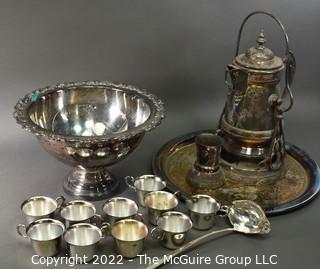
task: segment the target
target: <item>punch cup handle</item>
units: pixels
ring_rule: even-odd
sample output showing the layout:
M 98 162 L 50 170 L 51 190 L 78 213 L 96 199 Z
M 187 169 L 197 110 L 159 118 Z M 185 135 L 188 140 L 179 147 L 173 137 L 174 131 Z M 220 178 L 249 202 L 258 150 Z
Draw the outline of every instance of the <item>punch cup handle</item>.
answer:
M 230 211 L 230 207 L 226 205 L 221 205 L 218 210 L 217 209 L 216 215 L 222 218 L 227 217 Z
M 101 228 L 100 229 L 102 233 L 102 238 L 106 238 L 107 236 L 111 235 L 111 224 L 107 223 L 108 222 L 104 222 L 101 224 Z
M 99 227 L 103 227 L 101 226 L 105 223 L 103 223 L 103 219 L 101 215 L 97 214 L 95 214 L 92 218 L 92 219 L 91 223 L 96 226 Z
M 131 189 L 136 190 L 135 185 L 134 187 L 135 178 L 132 176 L 126 176 L 125 179 L 126 185 L 131 188 Z
M 173 193 L 175 197 L 179 200 L 183 202 L 187 202 L 186 201 L 191 199 L 191 195 L 190 195 L 186 193 L 184 193 L 180 191 L 177 191 Z
M 133 220 L 134 219 L 140 222 L 144 222 L 144 218 L 143 214 L 138 212 L 135 216 L 134 214 Z
M 26 232 L 26 226 L 23 224 L 18 224 L 16 228 L 17 232 L 21 237 L 25 238 L 29 238 Z
M 163 236 L 163 232 L 157 227 L 156 227 L 152 229 L 150 235 L 151 233 L 151 237 L 157 240 L 161 240 L 162 236 Z
M 183 201 L 184 203 L 188 201 L 192 202 L 193 203 L 199 202 L 198 201 L 199 199 L 198 198 L 193 196 L 186 193 L 184 193 L 180 191 L 176 191 L 175 193 L 174 191 L 174 195 L 178 198 L 176 199 Z
M 63 196 L 59 196 L 55 199 L 57 203 L 57 209 L 60 209 L 63 205 L 65 202 L 65 197 Z

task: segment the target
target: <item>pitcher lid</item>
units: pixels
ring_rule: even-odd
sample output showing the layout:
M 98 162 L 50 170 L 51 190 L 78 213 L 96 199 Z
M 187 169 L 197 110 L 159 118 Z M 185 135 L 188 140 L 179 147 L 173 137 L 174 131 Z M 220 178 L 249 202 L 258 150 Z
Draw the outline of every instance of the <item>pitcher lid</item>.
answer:
M 258 45 L 254 47 L 249 48 L 245 53 L 237 55 L 234 61 L 239 65 L 249 69 L 266 70 L 272 70 L 276 69 L 283 68 L 283 60 L 279 57 L 275 56 L 273 52 L 268 48 L 264 46 L 266 40 L 265 35 L 263 30 L 261 30 L 256 41 Z

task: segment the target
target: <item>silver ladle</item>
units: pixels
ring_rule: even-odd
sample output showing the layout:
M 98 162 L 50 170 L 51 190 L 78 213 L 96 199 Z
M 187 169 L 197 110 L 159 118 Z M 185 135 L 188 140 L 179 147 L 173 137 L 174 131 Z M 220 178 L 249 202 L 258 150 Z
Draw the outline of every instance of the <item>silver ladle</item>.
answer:
M 220 210 L 221 215 L 226 215 L 233 227 L 213 231 L 208 233 L 189 242 L 177 249 L 167 254 L 160 259 L 157 263 L 150 265 L 144 266 L 139 269 L 152 269 L 160 267 L 165 261 L 165 257 L 174 257 L 186 252 L 194 247 L 207 241 L 213 236 L 216 235 L 231 232 L 237 232 L 247 234 L 266 234 L 270 232 L 271 226 L 263 210 L 259 205 L 252 201 L 248 200 L 237 200 L 232 202 L 232 206 L 222 206 Z

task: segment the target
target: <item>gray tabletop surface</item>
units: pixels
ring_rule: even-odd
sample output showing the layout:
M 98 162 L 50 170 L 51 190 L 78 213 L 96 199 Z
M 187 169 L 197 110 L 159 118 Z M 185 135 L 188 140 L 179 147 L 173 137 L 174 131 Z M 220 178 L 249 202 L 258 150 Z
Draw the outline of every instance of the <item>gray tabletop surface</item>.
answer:
M 129 157 L 112 167 L 112 171 L 122 182 L 124 176 L 151 173 L 150 164 L 152 158 L 162 144 L 174 137 L 202 129 L 215 128 L 224 104 L 226 89 L 223 78 L 225 65 L 231 62 L 234 56 L 236 36 L 242 19 L 253 10 L 267 10 L 278 16 L 287 27 L 292 49 L 297 57 L 297 72 L 293 87 L 295 102 L 293 109 L 285 116 L 285 138 L 303 149 L 316 161 L 320 162 L 319 136 L 320 132 L 319 50 L 320 2 L 316 0 L 271 0 L 267 1 L 247 0 L 240 1 L 172 0 L 74 1 L 0 0 L 0 177 L 1 181 L 0 194 L 1 203 L 0 268 L 43 268 L 44 266 L 32 264 L 31 259 L 33 252 L 29 243 L 18 236 L 15 229 L 16 225 L 23 222 L 19 206 L 23 200 L 33 195 L 47 195 L 53 197 L 63 194 L 62 181 L 71 168 L 54 159 L 43 150 L 33 136 L 21 129 L 12 118 L 13 107 L 18 98 L 34 89 L 64 81 L 89 80 L 111 80 L 135 85 L 149 90 L 163 99 L 167 109 L 167 117 L 161 126 L 146 135 L 141 144 Z M 277 265 L 250 265 L 246 268 L 319 268 L 320 224 L 320 199 L 299 210 L 285 215 L 270 218 L 273 232 L 265 237 L 253 237 L 235 234 L 214 240 L 189 252 L 190 256 L 208 256 L 214 260 L 210 267 L 220 268 L 244 268 L 244 265 L 219 265 L 215 263 L 216 256 L 248 257 L 277 255 Z M 277 25 L 261 16 L 251 20 L 245 30 L 241 51 L 255 44 L 256 34 L 262 27 L 265 31 L 269 45 L 278 56 L 283 54 L 283 39 Z M 150 256 L 163 255 L 166 251 L 152 239 L 148 239 L 146 253 Z M 100 254 L 113 254 L 113 243 L 109 237 L 101 245 Z M 108 268 L 138 268 L 139 261 L 135 260 L 118 266 L 107 265 Z M 133 191 L 122 188 L 119 195 L 134 197 Z M 187 265 L 170 265 L 165 268 L 182 268 Z M 200 233 L 192 231 L 190 238 L 198 237 Z M 103 201 L 96 203 L 99 213 Z M 93 268 L 97 266 L 92 264 L 80 268 Z M 66 264 L 57 268 L 70 268 Z

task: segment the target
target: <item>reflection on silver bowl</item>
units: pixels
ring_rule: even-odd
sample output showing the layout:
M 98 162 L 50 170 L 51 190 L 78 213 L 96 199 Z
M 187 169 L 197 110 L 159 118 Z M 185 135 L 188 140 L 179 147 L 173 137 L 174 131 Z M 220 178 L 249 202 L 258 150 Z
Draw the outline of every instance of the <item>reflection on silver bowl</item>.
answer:
M 103 81 L 91 81 L 87 82 L 78 82 L 64 83 L 34 91 L 19 100 L 15 107 L 14 116 L 18 124 L 35 135 L 43 147 L 52 155 L 66 163 L 76 166 L 69 176 L 64 185 L 65 191 L 70 194 L 84 197 L 88 199 L 101 199 L 113 194 L 119 183 L 107 170 L 106 166 L 117 162 L 125 157 L 138 146 L 145 133 L 160 124 L 165 115 L 163 104 L 157 97 L 131 86 Z

